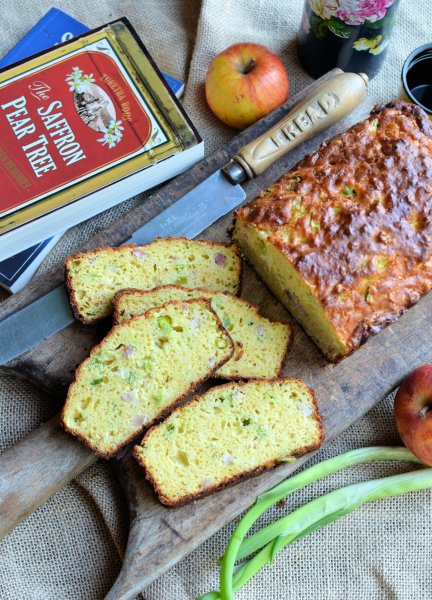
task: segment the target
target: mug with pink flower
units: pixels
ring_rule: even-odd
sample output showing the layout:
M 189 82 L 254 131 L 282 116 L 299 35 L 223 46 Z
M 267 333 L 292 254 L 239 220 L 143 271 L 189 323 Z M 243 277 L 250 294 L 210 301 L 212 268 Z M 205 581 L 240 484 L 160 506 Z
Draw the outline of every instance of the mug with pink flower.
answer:
M 306 70 L 314 77 L 318 77 L 334 67 L 339 67 L 346 71 L 365 72 L 372 78 L 377 73 L 383 61 L 389 41 L 391 31 L 394 26 L 397 8 L 400 0 L 305 0 L 305 4 L 299 38 L 299 57 Z

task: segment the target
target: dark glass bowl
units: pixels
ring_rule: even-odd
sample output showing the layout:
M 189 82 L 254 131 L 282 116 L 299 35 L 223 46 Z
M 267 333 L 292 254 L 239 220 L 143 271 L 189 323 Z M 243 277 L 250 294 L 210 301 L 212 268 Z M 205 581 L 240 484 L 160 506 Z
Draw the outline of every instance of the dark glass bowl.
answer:
M 409 100 L 424 109 L 428 114 L 432 116 L 432 43 L 428 43 L 414 50 L 407 58 L 404 63 L 402 70 L 402 85 L 405 93 Z

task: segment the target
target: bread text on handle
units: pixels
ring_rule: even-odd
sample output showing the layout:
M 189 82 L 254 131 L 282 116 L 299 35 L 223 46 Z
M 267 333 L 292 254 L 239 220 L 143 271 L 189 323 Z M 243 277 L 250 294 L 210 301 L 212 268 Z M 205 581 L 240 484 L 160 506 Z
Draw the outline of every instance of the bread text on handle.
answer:
M 266 169 L 292 149 L 317 133 L 333 125 L 353 111 L 365 97 L 369 78 L 365 74 L 347 73 L 341 72 L 319 86 L 313 93 L 308 95 L 271 129 L 243 147 L 228 165 L 223 170 L 232 183 L 240 183 L 246 179 L 250 179 L 263 173 Z

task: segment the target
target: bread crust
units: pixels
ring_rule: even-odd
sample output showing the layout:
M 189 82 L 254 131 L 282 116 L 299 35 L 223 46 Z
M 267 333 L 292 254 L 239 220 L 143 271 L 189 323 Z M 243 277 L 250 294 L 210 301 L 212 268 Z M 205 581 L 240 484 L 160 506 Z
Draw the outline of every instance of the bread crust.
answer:
M 163 289 L 188 289 L 181 286 L 168 284 L 155 287 L 151 290 L 141 290 L 134 288 L 128 288 L 117 293 L 114 298 L 113 304 L 114 308 L 113 313 L 113 323 L 117 325 L 120 317 L 119 304 L 122 297 L 132 292 L 137 295 L 144 296 L 149 293 Z M 273 323 L 285 326 L 288 332 L 288 336 L 287 341 L 283 355 L 276 369 L 276 373 L 275 378 L 279 377 L 284 365 L 292 345 L 294 334 L 294 327 L 289 323 L 284 323 L 280 321 L 270 321 Z M 260 313 L 259 307 L 244 299 L 227 292 L 217 292 L 201 288 L 192 288 L 199 292 L 204 292 L 208 294 L 222 294 L 233 297 L 245 305 L 261 318 L 265 318 Z M 254 380 L 262 378 L 248 378 L 235 375 L 232 376 L 215 374 L 218 378 L 222 378 L 228 381 L 237 381 L 254 379 Z
M 320 302 L 346 351 L 330 358 L 333 363 L 346 357 L 389 324 L 395 322 L 404 312 L 432 289 L 432 277 L 427 262 L 431 257 L 431 224 L 432 124 L 428 116 L 420 107 L 399 101 L 374 106 L 369 118 L 321 144 L 318 150 L 305 156 L 300 162 L 257 198 L 234 213 L 236 218 L 269 233 L 268 241 L 298 273 Z M 279 235 L 279 229 L 300 232 L 300 244 L 295 236 Z M 378 270 L 376 259 L 388 259 L 382 272 Z M 319 223 L 316 230 L 309 225 L 309 216 Z M 298 198 L 303 211 L 293 206 Z M 347 299 L 339 300 L 346 294 Z
M 98 248 L 85 252 L 78 252 L 68 257 L 65 262 L 65 285 L 71 307 L 74 315 L 77 320 L 86 325 L 91 325 L 103 320 L 108 317 L 96 318 L 91 320 L 86 318 L 80 311 L 75 291 L 73 287 L 72 278 L 69 271 L 70 263 L 75 260 L 86 257 L 90 254 L 98 254 L 102 252 L 112 251 L 114 253 L 127 248 L 141 248 L 149 245 L 156 241 L 188 241 L 197 242 L 211 246 L 215 246 L 231 248 L 239 259 L 239 263 L 237 275 L 238 286 L 237 286 L 236 295 L 240 293 L 242 283 L 243 267 L 243 263 L 241 259 L 241 254 L 236 244 L 227 242 L 215 242 L 208 240 L 194 240 L 184 237 L 168 237 L 166 238 L 158 237 L 148 244 L 141 245 L 131 244 L 124 244 L 120 246 L 110 246 Z
M 208 496 L 218 491 L 238 484 L 245 480 L 259 475 L 263 472 L 275 468 L 283 462 L 275 460 L 269 461 L 255 468 L 226 479 L 219 484 L 211 486 L 200 492 L 193 494 L 189 494 L 177 501 L 173 501 L 166 497 L 160 489 L 151 473 L 146 467 L 137 450 L 140 446 L 135 446 L 133 450 L 133 455 L 140 465 L 144 470 L 146 478 L 152 486 L 160 502 L 170 508 L 178 508 L 188 503 Z M 286 377 L 271 381 L 291 382 L 295 382 L 305 386 L 311 395 L 313 404 L 315 411 L 314 415 L 319 431 L 319 440 L 315 443 L 298 449 L 293 455 L 297 457 L 301 456 L 318 448 L 322 443 L 325 437 L 325 430 L 319 410 L 314 391 L 310 388 L 301 379 Z M 200 396 L 195 396 L 175 409 L 171 414 L 181 411 L 183 407 L 199 402 L 206 394 L 215 390 L 220 390 L 233 385 L 232 382 L 214 387 Z M 141 442 L 142 447 L 147 437 L 153 429 L 161 425 L 161 422 L 149 428 Z M 252 381 L 255 383 L 258 382 L 268 383 L 269 380 L 261 378 Z M 248 381 L 241 381 L 237 383 L 240 386 L 247 385 Z
M 100 343 L 93 347 L 88 357 L 76 368 L 74 379 L 70 385 L 67 394 L 64 406 L 60 414 L 60 425 L 69 433 L 78 439 L 98 456 L 107 459 L 111 458 L 123 448 L 132 442 L 145 431 L 161 421 L 169 415 L 172 411 L 177 406 L 200 385 L 212 376 L 213 372 L 232 358 L 234 351 L 234 344 L 231 338 L 223 326 L 218 316 L 212 308 L 209 300 L 201 298 L 196 299 L 166 303 L 160 307 L 156 307 L 147 311 L 143 315 L 139 315 L 125 322 L 114 326 L 108 334 Z M 134 432 L 126 439 L 121 443 L 116 446 L 109 452 L 102 452 L 89 440 L 76 431 L 68 427 L 64 420 L 67 411 L 71 402 L 71 389 L 74 383 L 76 382 L 84 363 L 92 357 L 102 346 L 106 338 L 119 328 L 132 321 L 148 318 L 153 311 L 158 311 L 168 304 L 174 304 L 179 305 L 199 301 L 205 304 L 214 317 L 217 325 L 218 331 L 227 336 L 230 348 L 230 352 L 228 356 L 214 365 L 209 371 L 207 375 L 189 386 L 185 392 L 173 402 L 162 410 L 150 421 L 142 426 L 140 430 Z

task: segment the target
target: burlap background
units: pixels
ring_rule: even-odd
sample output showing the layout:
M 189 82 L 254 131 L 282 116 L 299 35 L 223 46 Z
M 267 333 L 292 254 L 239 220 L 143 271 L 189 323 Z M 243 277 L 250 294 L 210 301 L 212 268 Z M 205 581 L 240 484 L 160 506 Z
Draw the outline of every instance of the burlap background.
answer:
M 293 545 L 279 556 L 272 569 L 265 569 L 238 595 L 238 599 L 313 600 L 317 598 L 337 600 L 425 600 L 432 598 L 431 535 L 432 493 L 425 492 L 370 505 Z M 5 600 L 97 600 L 103 597 L 116 577 L 125 543 L 127 522 L 125 503 L 120 487 L 107 465 L 99 462 L 60 492 L 0 543 L 0 599 Z M 188 82 L 184 104 L 205 139 L 207 153 L 228 140 L 235 132 L 219 124 L 207 110 L 203 96 L 203 80 L 208 63 L 215 53 L 232 43 L 245 40 L 263 43 L 282 56 L 290 75 L 292 93 L 310 81 L 296 61 L 295 37 L 300 21 L 303 0 L 206 0 L 126 1 L 110 0 L 96 4 L 78 1 L 58 1 L 56 5 L 92 27 L 124 15 L 129 17 L 162 69 Z M 217 585 L 217 560 L 234 525 L 232 523 L 148 588 L 143 595 L 146 600 L 188 600 Z M 400 70 L 404 57 L 415 47 L 430 40 L 432 28 L 432 9 L 429 0 L 401 0 L 400 14 L 392 45 L 383 70 L 370 86 L 370 95 L 378 101 L 392 99 L 398 95 Z M 57 408 L 49 398 L 26 383 L 4 375 L 0 379 L 0 450 L 5 449 L 48 418 Z M 317 461 L 351 448 L 372 444 L 398 443 L 392 412 L 392 401 L 391 396 L 318 455 Z M 1 0 L 0 54 L 6 52 L 51 6 L 51 0 Z M 317 494 L 355 481 L 397 472 L 402 465 L 372 465 L 347 471 L 296 495 L 284 509 L 275 509 L 262 522 L 267 522 Z M 43 268 L 65 257 L 93 232 L 120 215 L 139 200 L 135 199 L 68 232 L 46 261 Z

